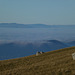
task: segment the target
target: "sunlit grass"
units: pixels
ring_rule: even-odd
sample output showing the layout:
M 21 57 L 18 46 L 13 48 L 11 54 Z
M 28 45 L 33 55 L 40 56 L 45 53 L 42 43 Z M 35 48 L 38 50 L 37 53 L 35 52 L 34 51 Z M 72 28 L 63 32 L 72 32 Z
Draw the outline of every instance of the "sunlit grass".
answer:
M 74 75 L 75 73 L 75 62 L 72 58 L 72 53 L 74 53 L 75 51 L 75 47 L 70 47 L 72 48 L 67 48 L 53 51 L 49 52 L 47 52 L 38 56 L 33 55 L 31 56 L 20 58 L 8 60 L 0 61 L 0 75 Z

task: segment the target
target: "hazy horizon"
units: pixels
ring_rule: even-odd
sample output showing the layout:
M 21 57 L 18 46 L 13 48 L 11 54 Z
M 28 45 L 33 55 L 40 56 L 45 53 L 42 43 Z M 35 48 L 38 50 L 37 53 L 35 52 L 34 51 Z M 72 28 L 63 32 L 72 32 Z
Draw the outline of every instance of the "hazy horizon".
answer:
M 12 0 L 13 1 L 9 0 L 11 1 L 7 0 L 6 1 L 4 0 L 0 0 L 0 23 L 12 23 L 27 24 L 40 24 L 55 25 L 75 25 L 75 9 L 74 11 L 75 7 L 75 0 L 36 0 L 38 1 L 33 0 L 29 1 L 30 0 L 17 0 L 19 1 L 15 0 L 16 1 Z

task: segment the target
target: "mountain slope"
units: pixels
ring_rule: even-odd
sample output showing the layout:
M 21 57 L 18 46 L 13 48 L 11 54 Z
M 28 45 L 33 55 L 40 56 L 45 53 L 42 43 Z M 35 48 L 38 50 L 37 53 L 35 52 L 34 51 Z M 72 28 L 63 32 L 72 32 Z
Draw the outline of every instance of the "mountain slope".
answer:
M 72 48 L 67 48 L 53 51 L 44 53 L 44 54 L 37 56 L 34 55 L 26 57 L 16 59 L 8 60 L 0 61 L 0 75 L 74 75 L 75 73 L 75 62 L 72 58 L 72 53 L 74 53 L 75 51 L 75 47 L 70 47 Z
M 75 41 L 72 41 L 67 43 L 70 44 L 68 45 L 75 46 Z
M 60 41 L 56 40 L 48 40 L 46 41 L 40 45 L 39 50 L 43 50 L 45 52 L 46 51 L 55 50 L 63 48 L 70 47 L 70 46 Z

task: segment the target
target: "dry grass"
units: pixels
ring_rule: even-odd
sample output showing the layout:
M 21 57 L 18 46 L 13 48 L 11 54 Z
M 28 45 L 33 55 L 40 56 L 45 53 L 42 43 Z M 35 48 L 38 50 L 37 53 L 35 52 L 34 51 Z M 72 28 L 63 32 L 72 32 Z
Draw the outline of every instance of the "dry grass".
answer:
M 71 55 L 74 51 L 75 53 L 75 47 L 70 47 L 72 48 L 67 48 L 53 51 L 45 53 L 41 55 L 37 56 L 34 55 L 26 57 L 14 59 L 8 60 L 0 61 L 0 75 L 75 75 L 75 62 L 72 58 L 72 55 Z

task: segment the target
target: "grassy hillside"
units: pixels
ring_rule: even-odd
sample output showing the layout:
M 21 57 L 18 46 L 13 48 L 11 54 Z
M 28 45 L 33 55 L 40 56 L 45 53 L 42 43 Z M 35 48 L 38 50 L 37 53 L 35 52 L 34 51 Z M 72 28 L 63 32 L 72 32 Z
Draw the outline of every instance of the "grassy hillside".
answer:
M 41 55 L 37 56 L 34 55 L 26 57 L 20 58 L 15 59 L 7 60 L 0 61 L 0 75 L 75 75 L 75 62 L 72 58 L 72 53 L 75 52 L 75 47 L 70 47 L 72 48 L 67 48 L 53 51 L 45 53 Z

